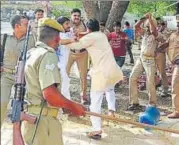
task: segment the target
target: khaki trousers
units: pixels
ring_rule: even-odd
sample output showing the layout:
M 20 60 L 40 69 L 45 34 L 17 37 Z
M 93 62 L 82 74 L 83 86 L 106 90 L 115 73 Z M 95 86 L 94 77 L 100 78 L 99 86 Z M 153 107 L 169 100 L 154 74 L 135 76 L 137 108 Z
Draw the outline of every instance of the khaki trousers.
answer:
M 9 73 L 3 72 L 1 74 L 1 97 L 0 95 L 1 99 L 1 125 L 2 125 L 6 115 L 7 111 L 7 106 L 9 102 L 11 93 L 12 86 L 14 85 L 14 75 Z
M 139 102 L 138 97 L 139 95 L 137 85 L 137 81 L 138 79 L 143 73 L 145 70 L 147 81 L 147 90 L 149 97 L 149 104 L 154 105 L 156 104 L 156 94 L 155 81 L 155 77 L 156 69 L 155 60 L 153 59 L 145 59 L 142 58 L 138 59 L 131 73 L 129 81 L 129 94 L 130 104 L 138 104 Z
M 63 145 L 62 134 L 62 127 L 58 119 L 50 116 L 41 116 L 41 117 L 37 130 L 33 145 Z M 35 125 L 33 124 L 29 124 L 28 122 L 24 121 L 22 125 L 22 132 L 24 140 L 26 144 L 27 145 L 32 145 L 31 143 L 33 134 L 35 129 Z
M 156 60 L 157 67 L 159 71 L 161 79 L 162 79 L 163 89 L 163 90 L 166 94 L 168 91 L 168 79 L 166 73 L 165 66 L 166 68 L 166 54 L 164 53 L 157 53 Z
M 174 68 L 172 76 L 172 105 L 175 110 L 179 112 L 179 65 L 175 65 Z
M 87 83 L 87 76 L 88 60 L 88 53 L 86 50 L 85 52 L 79 53 L 74 53 L 70 52 L 67 66 L 67 72 L 68 76 L 69 76 L 71 68 L 75 61 L 77 64 L 80 75 L 81 87 L 82 90 L 81 95 L 81 96 L 86 97 Z

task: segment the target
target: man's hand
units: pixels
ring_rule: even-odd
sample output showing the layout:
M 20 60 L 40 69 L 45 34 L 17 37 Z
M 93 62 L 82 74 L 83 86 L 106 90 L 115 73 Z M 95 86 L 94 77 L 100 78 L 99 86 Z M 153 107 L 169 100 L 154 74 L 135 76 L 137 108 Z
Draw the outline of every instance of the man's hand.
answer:
M 70 111 L 71 109 L 72 114 L 74 114 L 76 116 L 85 116 L 85 112 L 87 109 L 82 105 L 78 103 L 74 102 L 71 106 Z
M 147 13 L 143 16 L 146 18 L 147 18 L 147 19 L 152 17 L 152 14 L 151 13 Z

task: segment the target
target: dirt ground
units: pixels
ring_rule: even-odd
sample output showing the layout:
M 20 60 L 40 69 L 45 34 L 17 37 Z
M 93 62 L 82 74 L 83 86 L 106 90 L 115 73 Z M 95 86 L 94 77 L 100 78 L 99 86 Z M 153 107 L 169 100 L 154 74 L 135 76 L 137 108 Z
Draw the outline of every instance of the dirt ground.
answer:
M 127 124 L 110 122 L 103 120 L 103 126 L 104 132 L 102 135 L 102 140 L 98 141 L 92 140 L 86 136 L 86 132 L 89 132 L 91 129 L 90 121 L 88 115 L 84 118 L 68 117 L 64 115 L 59 115 L 59 118 L 63 126 L 63 133 L 64 145 L 179 145 L 179 135 L 174 134 L 170 133 L 163 133 L 165 132 L 151 130 L 147 131 L 141 128 Z M 117 113 L 116 117 L 126 119 L 137 121 L 138 120 L 138 116 L 140 112 L 135 112 L 135 113 L 127 111 L 128 101 L 128 85 L 123 84 L 116 88 L 116 103 Z M 161 112 L 161 117 L 160 121 L 158 125 L 159 126 L 167 128 L 171 128 L 179 130 L 179 119 L 173 120 L 167 119 L 166 116 L 171 110 L 171 97 L 165 98 L 160 98 L 160 87 L 157 92 L 158 96 L 158 107 Z M 5 122 L 1 130 L 1 145 L 12 145 L 12 124 Z M 76 76 L 73 68 L 72 72 L 71 87 L 70 87 L 72 98 L 73 100 L 80 101 L 79 95 L 80 89 L 79 84 L 79 80 Z M 129 64 L 129 56 L 127 55 L 126 62 L 122 69 L 125 75 L 129 76 L 130 73 L 133 66 Z M 145 90 L 140 93 L 140 103 L 147 106 L 148 101 L 148 97 Z M 138 49 L 137 45 L 134 44 L 133 51 L 134 56 L 135 62 L 139 56 L 140 51 Z M 103 113 L 105 113 L 107 108 L 106 104 L 106 100 L 104 99 L 102 107 L 103 107 Z M 88 82 L 88 96 L 90 90 L 89 85 L 90 87 L 90 79 Z

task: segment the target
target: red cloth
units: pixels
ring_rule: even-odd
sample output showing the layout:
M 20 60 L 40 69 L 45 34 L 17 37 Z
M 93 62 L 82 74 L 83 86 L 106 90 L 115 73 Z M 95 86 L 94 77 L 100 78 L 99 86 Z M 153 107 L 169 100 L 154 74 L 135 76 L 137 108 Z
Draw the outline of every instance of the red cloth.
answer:
M 117 34 L 114 32 L 108 34 L 108 39 L 111 45 L 114 55 L 115 56 L 125 56 L 126 54 L 126 45 L 127 35 L 123 32 L 119 32 L 121 33 Z

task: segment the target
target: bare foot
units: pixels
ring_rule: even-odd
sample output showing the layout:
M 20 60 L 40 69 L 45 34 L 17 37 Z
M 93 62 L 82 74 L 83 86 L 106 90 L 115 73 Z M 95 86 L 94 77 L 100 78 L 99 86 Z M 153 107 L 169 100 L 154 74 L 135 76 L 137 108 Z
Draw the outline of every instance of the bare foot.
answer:
M 109 116 L 114 117 L 115 117 L 115 112 L 111 110 L 109 110 L 108 113 Z

